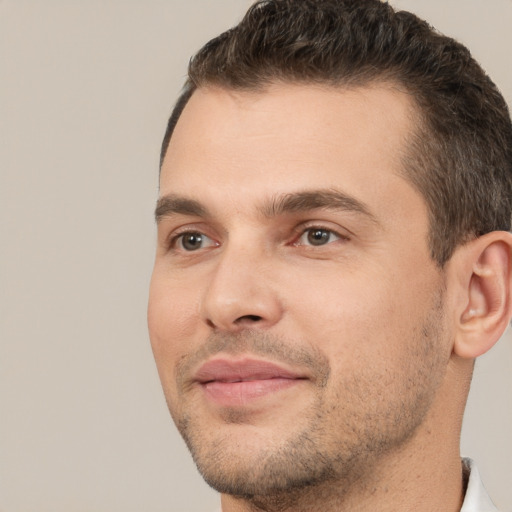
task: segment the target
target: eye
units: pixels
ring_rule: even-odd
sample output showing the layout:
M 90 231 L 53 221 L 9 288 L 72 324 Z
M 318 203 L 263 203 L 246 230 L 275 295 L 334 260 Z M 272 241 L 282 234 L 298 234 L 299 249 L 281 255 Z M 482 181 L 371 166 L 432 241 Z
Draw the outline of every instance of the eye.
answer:
M 341 239 L 342 237 L 330 230 L 322 228 L 313 227 L 306 230 L 304 232 L 298 240 L 297 245 L 316 246 L 320 246 L 328 244 Z
M 184 250 L 189 252 L 198 250 L 203 248 L 215 246 L 216 244 L 212 239 L 202 233 L 198 232 L 187 232 L 177 236 L 173 241 L 173 247 Z

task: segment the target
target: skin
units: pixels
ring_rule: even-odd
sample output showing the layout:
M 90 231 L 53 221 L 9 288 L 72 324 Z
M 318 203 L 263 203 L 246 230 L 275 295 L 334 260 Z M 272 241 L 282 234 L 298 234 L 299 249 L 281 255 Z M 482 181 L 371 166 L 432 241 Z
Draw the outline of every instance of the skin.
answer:
M 205 480 L 222 493 L 223 512 L 258 510 L 455 511 L 461 507 L 463 487 L 458 448 L 460 425 L 471 374 L 473 352 L 469 348 L 463 359 L 453 350 L 457 342 L 466 347 L 458 333 L 459 320 L 469 308 L 466 290 L 472 270 L 466 252 L 456 255 L 442 271 L 431 259 L 428 244 L 428 213 L 422 197 L 404 178 L 402 161 L 408 136 L 414 128 L 414 108 L 407 95 L 387 84 L 348 90 L 276 83 L 259 92 L 236 92 L 213 88 L 196 90 L 179 120 L 162 167 L 158 209 L 158 241 L 148 312 L 151 342 L 169 409 Z M 237 362 L 251 359 L 274 362 L 301 379 L 256 397 L 241 392 L 238 401 L 219 405 L 194 378 L 204 363 L 220 358 Z M 476 261 L 480 251 L 470 252 Z

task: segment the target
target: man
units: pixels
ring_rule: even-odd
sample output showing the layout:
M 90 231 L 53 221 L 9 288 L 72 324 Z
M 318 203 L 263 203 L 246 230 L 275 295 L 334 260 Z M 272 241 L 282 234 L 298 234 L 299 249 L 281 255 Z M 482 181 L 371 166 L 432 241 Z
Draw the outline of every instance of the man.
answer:
M 171 116 L 162 147 L 160 193 L 156 209 L 158 244 L 148 312 L 151 342 L 170 411 L 204 479 L 221 493 L 222 511 L 495 511 L 481 485 L 475 465 L 459 456 L 460 428 L 475 359 L 491 348 L 505 330 L 511 316 L 512 127 L 505 100 L 463 46 L 433 31 L 426 23 L 377 0 L 272 0 L 256 3 L 238 26 L 206 44 L 190 63 L 188 83 Z

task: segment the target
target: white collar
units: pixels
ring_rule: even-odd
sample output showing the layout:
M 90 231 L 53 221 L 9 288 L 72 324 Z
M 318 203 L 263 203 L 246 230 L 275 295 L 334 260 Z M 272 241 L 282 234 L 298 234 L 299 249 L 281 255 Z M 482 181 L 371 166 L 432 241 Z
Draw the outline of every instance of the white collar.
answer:
M 462 460 L 463 467 L 469 474 L 468 484 L 464 501 L 460 512 L 498 512 L 497 508 L 496 508 L 484 487 L 478 470 L 475 464 L 471 459 L 466 458 Z

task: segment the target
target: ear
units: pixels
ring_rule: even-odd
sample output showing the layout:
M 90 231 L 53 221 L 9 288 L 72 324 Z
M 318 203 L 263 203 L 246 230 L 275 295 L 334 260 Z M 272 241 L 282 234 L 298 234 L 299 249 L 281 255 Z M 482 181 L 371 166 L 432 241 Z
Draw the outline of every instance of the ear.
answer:
M 482 236 L 461 247 L 455 259 L 458 266 L 458 282 L 461 287 L 461 306 L 458 310 L 457 327 L 453 350 L 456 355 L 465 358 L 475 358 L 488 351 L 498 340 L 506 329 L 512 315 L 512 266 L 511 262 L 512 246 L 512 236 L 509 232 L 495 231 Z

